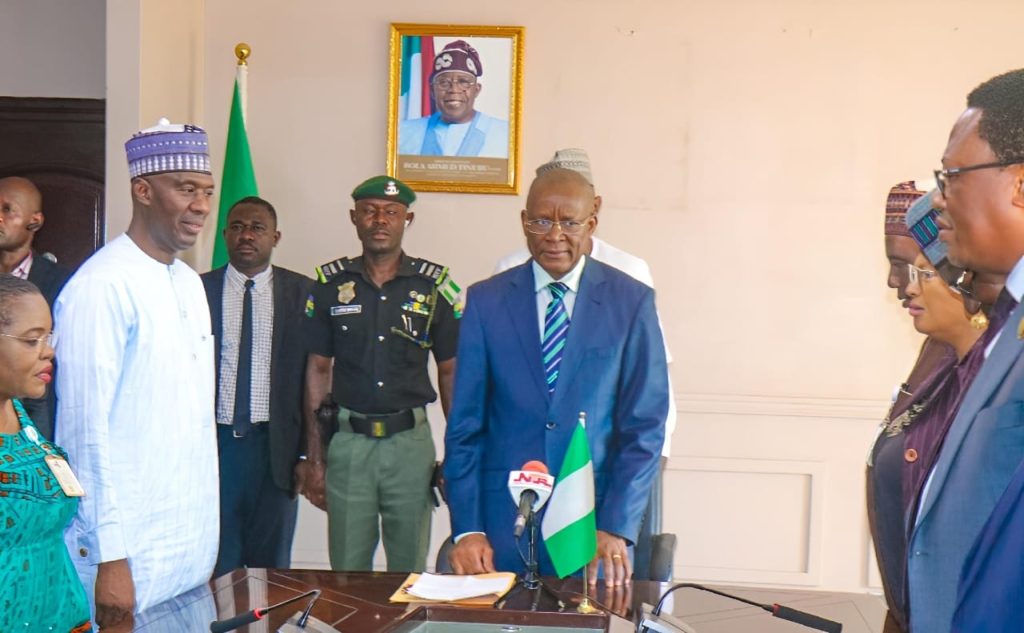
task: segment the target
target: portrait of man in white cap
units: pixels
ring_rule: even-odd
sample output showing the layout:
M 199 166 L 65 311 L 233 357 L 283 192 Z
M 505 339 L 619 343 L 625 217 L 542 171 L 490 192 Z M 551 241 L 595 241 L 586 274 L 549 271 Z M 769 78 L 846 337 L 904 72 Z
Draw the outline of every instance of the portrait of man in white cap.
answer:
M 410 155 L 509 158 L 509 128 L 507 120 L 494 117 L 477 110 L 477 100 L 483 89 L 482 79 L 484 68 L 479 52 L 466 41 L 461 39 L 450 42 L 434 56 L 430 77 L 430 94 L 433 113 L 428 116 L 400 121 L 398 135 L 399 154 Z

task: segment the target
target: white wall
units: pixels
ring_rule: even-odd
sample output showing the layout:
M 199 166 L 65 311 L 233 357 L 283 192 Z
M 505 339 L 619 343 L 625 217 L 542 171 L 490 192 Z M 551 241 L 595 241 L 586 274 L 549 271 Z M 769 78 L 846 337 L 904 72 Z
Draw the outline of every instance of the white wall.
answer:
M 606 239 L 649 260 L 659 288 L 659 304 L 675 359 L 673 370 L 681 418 L 667 475 L 666 528 L 681 535 L 676 572 L 686 578 L 855 590 L 875 584 L 863 509 L 863 462 L 891 389 L 908 371 L 919 341 L 884 281 L 882 211 L 888 187 L 937 166 L 948 131 L 970 87 L 1019 63 L 1018 28 L 1024 9 L 1019 0 L 826 2 L 807 0 L 636 0 L 525 0 L 515 3 L 413 2 L 362 3 L 312 0 L 286 5 L 268 0 L 202 2 L 204 49 L 202 100 L 197 122 L 207 126 L 220 172 L 237 41 L 251 44 L 248 126 L 260 191 L 281 211 L 282 240 L 275 263 L 306 272 L 319 263 L 359 249 L 345 214 L 353 185 L 384 169 L 389 22 L 526 25 L 522 167 L 527 174 L 560 147 L 582 146 L 591 153 L 598 188 L 606 200 L 599 231 Z M 487 276 L 496 257 L 523 242 L 517 220 L 525 196 L 422 194 L 406 250 L 452 266 L 461 282 Z M 325 563 L 323 515 L 303 507 L 295 564 Z M 435 535 L 448 533 L 440 514 Z M 208 254 L 214 236 L 208 231 L 203 246 Z M 169 49 L 162 54 L 180 61 L 179 50 Z
M 0 4 L 0 96 L 26 97 L 105 98 L 105 0 L 3 0 Z

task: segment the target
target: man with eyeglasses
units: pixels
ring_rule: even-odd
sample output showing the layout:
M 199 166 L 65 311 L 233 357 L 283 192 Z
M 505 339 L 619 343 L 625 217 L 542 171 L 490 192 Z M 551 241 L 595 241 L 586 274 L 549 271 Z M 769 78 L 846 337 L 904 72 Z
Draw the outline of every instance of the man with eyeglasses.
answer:
M 100 628 L 128 628 L 135 614 L 209 581 L 218 549 L 218 471 L 214 419 L 214 358 L 209 309 L 200 277 L 176 255 L 195 244 L 208 216 L 214 188 L 206 132 L 191 125 L 173 125 L 163 118 L 157 126 L 141 131 L 126 142 L 132 200 L 132 218 L 126 233 L 112 240 L 84 263 L 59 296 L 55 308 L 61 369 L 57 376 L 58 408 L 57 440 L 63 445 L 86 493 L 65 537 Z
M 329 552 L 333 570 L 370 571 L 382 530 L 388 572 L 423 571 L 429 544 L 435 449 L 425 407 L 440 395 L 442 410 L 447 418 L 451 395 L 462 293 L 445 266 L 409 256 L 401 249 L 405 230 L 415 219 L 409 207 L 417 199 L 412 189 L 398 179 L 379 175 L 358 185 L 351 194 L 355 203 L 349 214 L 363 248 L 361 257 L 340 258 L 317 268 L 318 281 L 307 304 L 309 353 L 307 362 L 304 405 L 307 462 L 301 483 L 302 491 L 314 505 L 328 512 Z M 428 356 L 432 354 L 437 365 L 437 393 L 428 375 Z M 316 409 L 332 396 L 334 405 L 321 408 L 319 424 Z
M 1024 611 L 1020 598 L 1024 588 L 1021 565 L 1024 524 L 1020 503 L 996 506 L 1004 492 L 1016 500 L 1014 475 L 1024 456 L 1024 337 L 1021 325 L 1024 307 L 1019 305 L 1024 285 L 1024 69 L 993 78 L 974 89 L 967 98 L 967 107 L 953 127 L 942 159 L 943 169 L 936 171 L 938 190 L 932 203 L 940 210 L 940 238 L 949 245 L 949 259 L 953 264 L 979 273 L 1008 274 L 1005 290 L 993 308 L 990 320 L 1005 327 L 990 327 L 981 343 L 986 345 L 986 361 L 965 396 L 922 492 L 908 546 L 908 583 L 911 632 L 1019 630 Z M 962 594 L 957 604 L 958 580 Z
M 302 422 L 302 386 L 305 368 L 304 304 L 313 280 L 297 273 L 271 264 L 272 253 L 281 238 L 274 205 L 254 195 L 233 203 L 222 235 L 230 262 L 201 276 L 210 308 L 217 364 L 216 422 L 220 473 L 220 543 L 214 577 L 242 567 L 289 568 L 298 504 L 294 490 L 305 468 L 298 468 Z
M 672 437 L 676 427 L 677 415 L 670 373 L 669 380 L 669 406 L 665 426 L 665 442 L 662 450 L 661 467 L 651 488 L 651 498 L 642 523 L 642 527 L 635 550 L 635 568 L 642 577 L 646 577 L 652 558 L 653 537 L 661 532 L 662 498 L 662 473 L 672 452 Z M 645 260 L 614 246 L 591 232 L 590 238 L 583 243 L 583 252 L 587 257 L 615 267 L 653 289 L 654 281 L 649 265 Z M 594 183 L 589 156 L 585 150 L 578 148 L 564 148 L 556 151 L 552 159 L 535 170 L 537 175 L 556 169 L 568 169 L 580 173 L 593 188 Z M 531 259 L 530 249 L 522 248 L 501 258 L 496 265 L 494 274 L 502 272 Z M 595 191 L 594 200 L 595 218 L 599 218 L 603 200 Z M 666 361 L 671 364 L 672 358 L 666 342 Z
M 460 335 L 455 395 L 446 433 L 445 473 L 455 545 L 448 556 L 456 573 L 524 570 L 513 528 L 517 507 L 504 492 L 509 473 L 531 460 L 542 460 L 551 472 L 557 474 L 581 412 L 585 414 L 596 489 L 597 553 L 591 564 L 595 573 L 602 566 L 607 586 L 628 584 L 631 575 L 630 546 L 636 542 L 663 446 L 668 399 L 665 349 L 654 305 L 654 290 L 618 270 L 584 255 L 584 247 L 597 223 L 593 187 L 576 171 L 560 168 L 539 174 L 532 184 L 521 220 L 531 260 L 471 287 Z M 544 544 L 538 549 L 542 575 L 555 572 Z
M 441 156 L 456 156 L 508 158 L 509 132 L 507 121 L 487 115 L 475 109 L 475 102 L 483 87 L 479 80 L 483 73 L 482 62 L 476 49 L 463 40 L 457 40 L 448 44 L 435 56 L 433 70 L 430 79 L 432 101 L 436 111 L 428 117 L 401 120 L 398 134 L 399 154 Z

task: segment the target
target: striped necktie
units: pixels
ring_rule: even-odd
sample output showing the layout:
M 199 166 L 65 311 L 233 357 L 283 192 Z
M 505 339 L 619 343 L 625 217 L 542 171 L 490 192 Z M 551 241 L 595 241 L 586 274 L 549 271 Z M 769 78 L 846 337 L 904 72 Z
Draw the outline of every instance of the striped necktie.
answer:
M 566 340 L 570 319 L 565 307 L 564 298 L 569 289 L 566 284 L 559 282 L 553 282 L 547 286 L 551 294 L 551 299 L 546 309 L 541 351 L 547 385 L 550 394 L 554 392 L 559 373 L 559 369 Z

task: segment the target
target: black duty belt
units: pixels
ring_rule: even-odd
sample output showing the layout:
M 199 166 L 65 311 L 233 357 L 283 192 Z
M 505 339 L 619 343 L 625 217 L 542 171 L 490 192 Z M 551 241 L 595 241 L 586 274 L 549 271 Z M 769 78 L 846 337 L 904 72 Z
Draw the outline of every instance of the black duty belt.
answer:
M 386 438 L 401 432 L 413 429 L 416 424 L 416 416 L 413 409 L 408 409 L 394 413 L 386 414 L 364 414 L 342 408 L 339 412 L 339 421 L 343 423 L 343 417 L 347 412 L 349 425 L 353 432 L 365 435 L 372 438 Z M 346 425 L 342 423 L 338 427 L 344 431 Z

